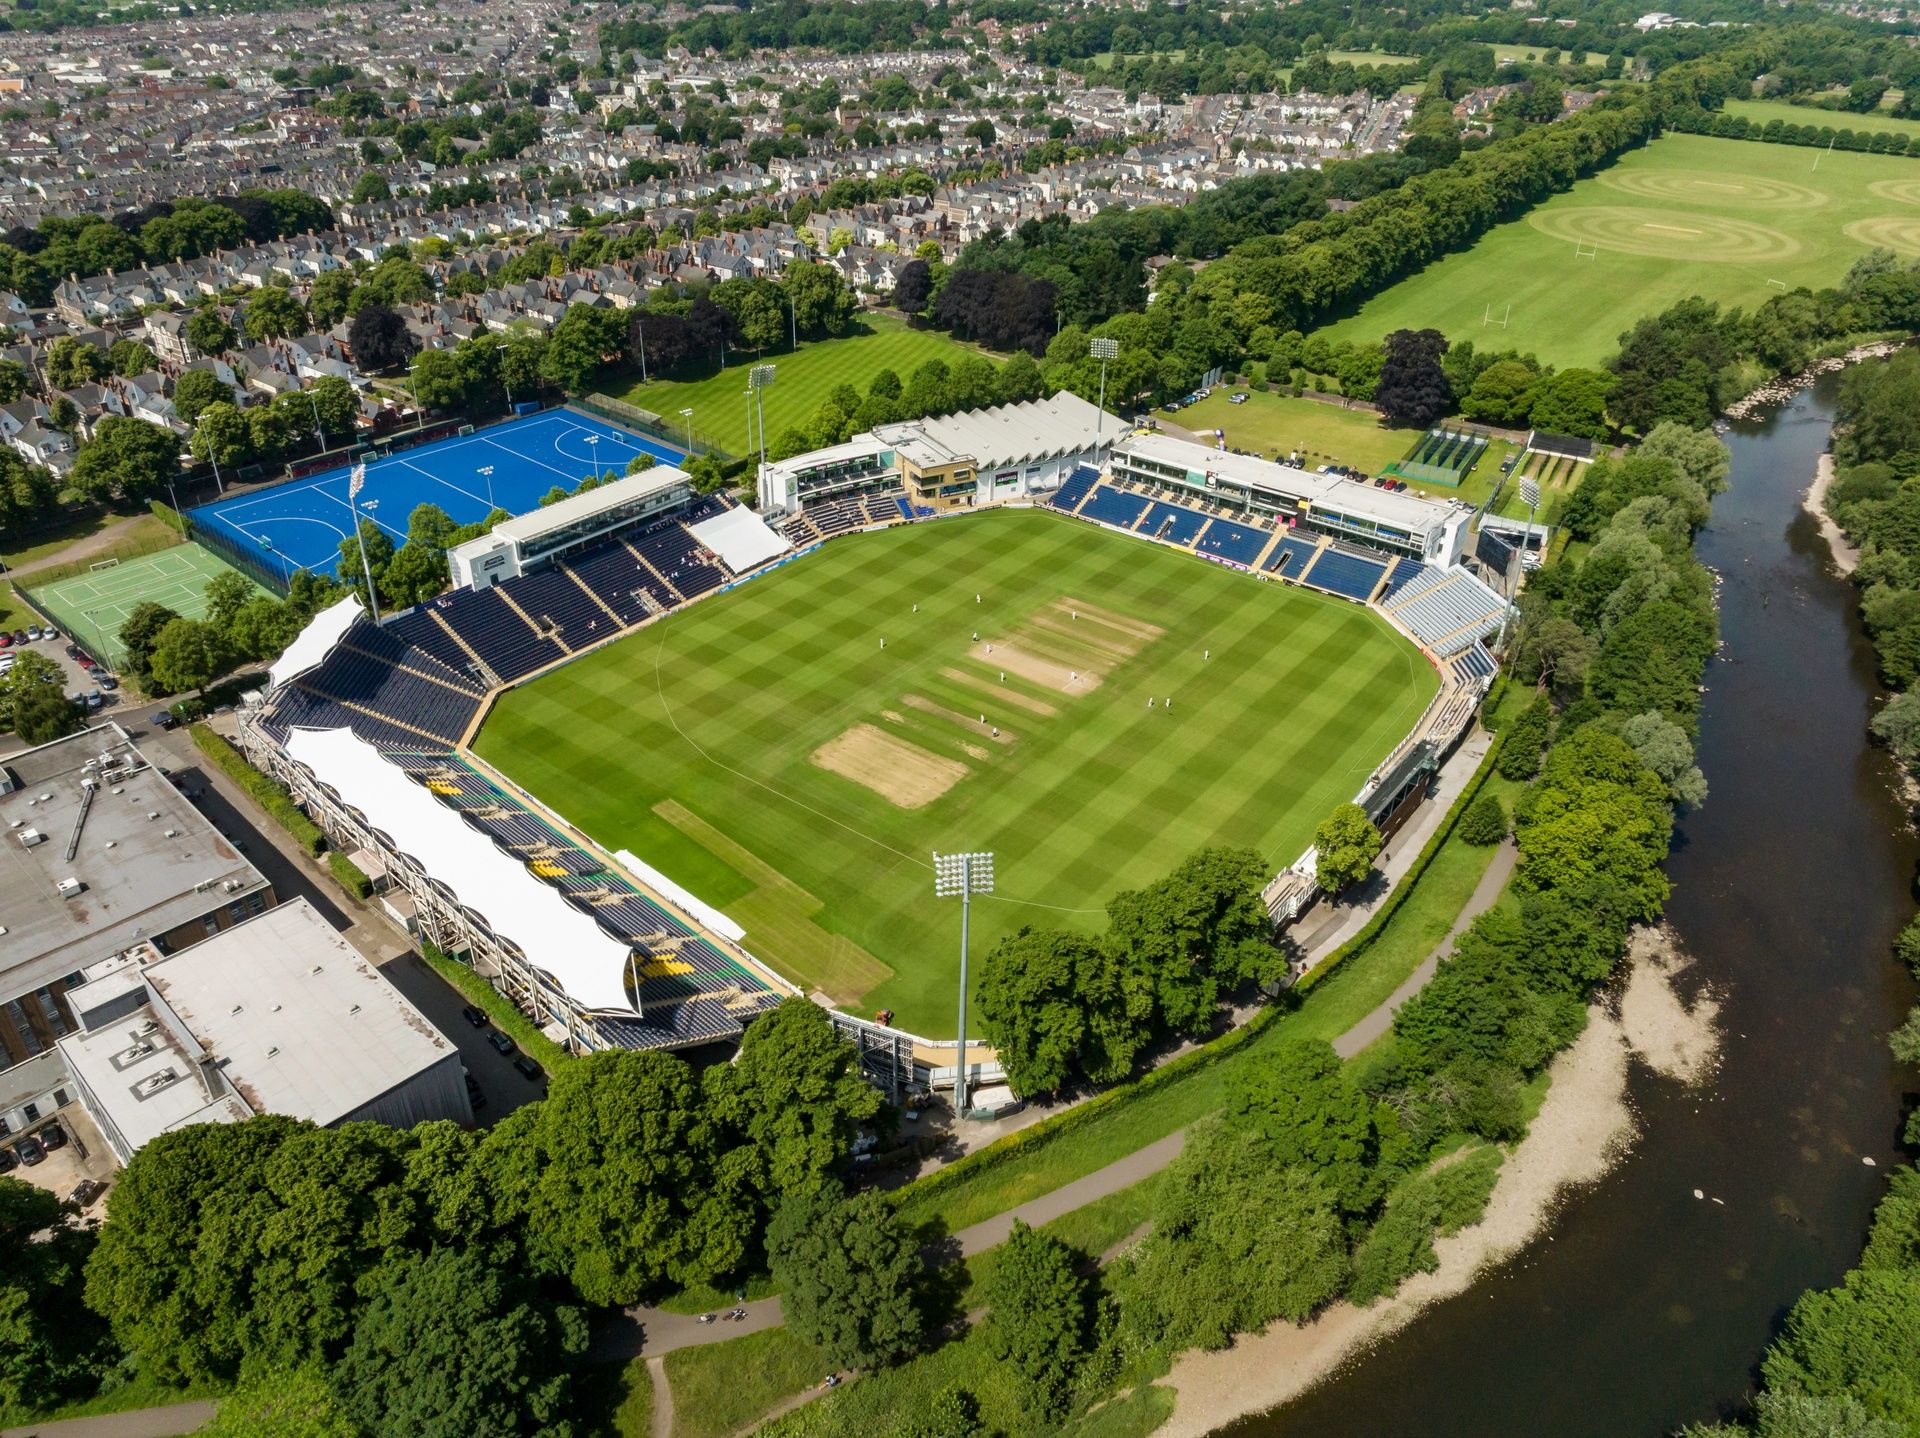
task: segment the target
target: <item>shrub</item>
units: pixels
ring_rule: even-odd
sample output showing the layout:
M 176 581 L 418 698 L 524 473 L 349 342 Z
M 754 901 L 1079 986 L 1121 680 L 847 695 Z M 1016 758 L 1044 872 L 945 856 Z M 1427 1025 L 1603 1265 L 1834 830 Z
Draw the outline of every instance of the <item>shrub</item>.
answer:
M 204 724 L 195 723 L 190 731 L 199 748 L 278 822 L 312 855 L 318 856 L 325 847 L 325 836 L 316 824 L 299 809 L 285 786 L 253 767 L 231 743 Z
M 473 969 L 450 956 L 429 941 L 422 940 L 419 946 L 421 957 L 444 979 L 472 1003 L 486 1012 L 494 1026 L 515 1040 L 522 1050 L 551 1072 L 558 1066 L 571 1061 L 572 1055 L 539 1030 L 524 1014 Z
M 1458 829 L 1459 836 L 1466 843 L 1478 846 L 1496 845 L 1505 838 L 1509 830 L 1509 820 L 1505 807 L 1499 797 L 1492 793 L 1483 792 L 1469 807 L 1462 817 Z
M 337 881 L 357 898 L 365 900 L 370 897 L 373 891 L 372 881 L 360 868 L 344 855 L 336 851 L 330 851 L 327 856 L 329 867 Z

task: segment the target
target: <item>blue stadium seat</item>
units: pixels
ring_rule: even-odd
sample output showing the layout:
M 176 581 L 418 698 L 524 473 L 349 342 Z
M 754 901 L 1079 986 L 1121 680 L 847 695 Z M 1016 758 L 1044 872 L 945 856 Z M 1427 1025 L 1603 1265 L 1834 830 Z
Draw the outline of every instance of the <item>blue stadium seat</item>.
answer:
M 1386 567 L 1383 561 L 1364 558 L 1331 546 L 1323 552 L 1310 571 L 1306 582 L 1310 585 L 1364 603 L 1381 579 Z
M 1279 573 L 1285 578 L 1298 580 L 1316 551 L 1317 545 L 1311 540 L 1298 537 L 1290 533 L 1284 533 L 1262 567 L 1267 571 Z
M 1101 483 L 1094 488 L 1080 511 L 1080 515 L 1120 528 L 1131 528 L 1148 507 L 1149 501 L 1141 496 L 1119 491 Z
M 1091 466 L 1081 465 L 1076 467 L 1048 501 L 1054 507 L 1067 511 L 1075 510 L 1099 480 L 1099 472 Z
M 1139 527 L 1139 533 L 1178 545 L 1190 545 L 1205 526 L 1208 516 L 1192 509 L 1155 500 L 1149 507 L 1145 520 Z
M 1199 552 L 1213 554 L 1242 566 L 1252 567 L 1271 538 L 1271 531 L 1256 528 L 1217 517 L 1201 538 L 1196 547 Z

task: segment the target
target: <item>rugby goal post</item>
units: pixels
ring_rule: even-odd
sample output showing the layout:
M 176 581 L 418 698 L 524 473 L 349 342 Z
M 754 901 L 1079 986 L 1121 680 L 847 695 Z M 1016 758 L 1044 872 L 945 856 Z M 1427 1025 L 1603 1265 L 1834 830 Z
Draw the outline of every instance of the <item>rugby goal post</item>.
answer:
M 1590 241 L 1576 240 L 1576 249 L 1575 258 L 1597 259 L 1599 251 L 1597 242 Z
M 1483 327 L 1489 327 L 1497 324 L 1500 328 L 1504 329 L 1508 327 L 1511 313 L 1511 306 L 1510 301 L 1505 307 L 1501 318 L 1497 321 L 1492 319 L 1490 302 L 1483 307 Z

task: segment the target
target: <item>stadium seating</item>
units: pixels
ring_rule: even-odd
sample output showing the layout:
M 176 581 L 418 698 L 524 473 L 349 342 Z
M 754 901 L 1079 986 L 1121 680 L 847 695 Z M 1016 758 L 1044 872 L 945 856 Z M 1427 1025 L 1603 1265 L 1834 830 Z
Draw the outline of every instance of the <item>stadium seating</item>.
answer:
M 1258 559 L 1271 537 L 1271 531 L 1256 528 L 1224 519 L 1215 519 L 1195 546 L 1198 552 L 1211 554 L 1250 568 Z
M 1299 580 L 1318 549 L 1317 542 L 1288 533 L 1282 536 L 1262 566 L 1266 571 L 1279 573 L 1283 578 Z
M 1454 655 L 1498 629 L 1506 606 L 1501 598 L 1462 569 L 1443 571 L 1430 568 L 1406 586 L 1386 610 L 1423 644 L 1441 655 Z
M 1145 497 L 1119 491 L 1106 484 L 1096 485 L 1080 510 L 1081 516 L 1123 529 L 1130 529 L 1147 509 L 1149 502 Z
M 1493 677 L 1497 670 L 1497 663 L 1481 643 L 1476 642 L 1457 658 L 1452 661 L 1451 668 L 1455 677 L 1464 682 Z
M 650 613 L 670 608 L 676 602 L 672 594 L 650 573 L 646 570 L 624 544 L 615 543 L 598 548 L 585 556 L 569 558 L 568 566 L 600 599 L 615 610 L 626 625 L 637 624 Z M 639 596 L 644 592 L 652 597 L 654 605 L 651 609 Z
M 1090 465 L 1079 465 L 1075 469 L 1049 499 L 1048 503 L 1059 509 L 1070 512 L 1076 509 L 1099 480 L 1099 472 Z
M 504 682 L 511 682 L 563 656 L 565 652 L 554 640 L 538 634 L 502 597 L 498 588 L 456 593 L 437 611 Z
M 616 631 L 619 626 L 591 596 L 559 569 L 550 569 L 511 580 L 505 585 L 522 611 L 544 630 L 555 630 L 560 642 L 570 649 L 580 649 Z
M 1413 579 L 1420 574 L 1424 567 L 1421 561 L 1406 557 L 1395 559 L 1389 571 L 1386 586 L 1380 597 L 1380 603 L 1386 604 Z
M 452 673 L 474 679 L 474 661 L 453 636 L 434 619 L 430 609 L 445 601 L 436 601 L 384 623 L 384 631 L 429 656 Z
M 1140 533 L 1181 546 L 1189 546 L 1207 524 L 1207 516 L 1186 507 L 1155 501 L 1148 506 L 1145 519 L 1139 526 Z
M 1330 546 L 1324 550 L 1309 572 L 1308 583 L 1325 591 L 1364 603 L 1368 600 L 1387 568 L 1383 560 L 1364 558 L 1340 548 Z
M 726 576 L 718 563 L 699 544 L 682 524 L 668 522 L 631 541 L 635 549 L 683 596 L 690 599 L 722 584 Z

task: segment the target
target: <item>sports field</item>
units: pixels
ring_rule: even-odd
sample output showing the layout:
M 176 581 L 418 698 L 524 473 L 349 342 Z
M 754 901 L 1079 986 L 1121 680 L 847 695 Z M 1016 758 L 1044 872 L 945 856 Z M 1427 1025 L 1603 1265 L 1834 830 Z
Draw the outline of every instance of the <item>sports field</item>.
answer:
M 691 407 L 696 428 L 736 455 L 747 454 L 746 375 L 755 364 L 773 364 L 776 376 L 762 398 L 768 437 L 777 437 L 786 427 L 803 425 L 835 387 L 845 382 L 863 395 L 880 370 L 892 368 L 904 384 L 921 364 L 936 358 L 951 366 L 970 355 L 985 354 L 998 365 L 1003 358 L 957 342 L 941 332 L 909 329 L 898 317 L 870 313 L 861 319 L 868 333 L 803 345 L 797 352 L 770 352 L 762 359 L 746 351 L 719 373 L 693 381 L 656 381 L 619 391 L 619 399 L 662 416 L 671 425 L 679 422 L 679 410 Z
M 1871 133 L 1878 132 L 1912 135 L 1920 134 L 1920 120 L 1895 117 L 1882 108 L 1865 113 L 1830 110 L 1778 100 L 1729 99 L 1724 105 L 1726 114 L 1746 117 L 1751 124 L 1764 125 L 1777 119 L 1784 124 Z
M 435 503 L 459 525 L 482 520 L 496 507 L 517 515 L 532 510 L 555 486 L 571 490 L 587 475 L 624 472 L 629 462 L 643 452 L 672 465 L 685 458 L 682 450 L 572 409 L 555 409 L 460 436 L 395 451 L 366 463 L 364 486 L 356 498 L 349 498 L 351 466 L 345 465 L 308 477 L 196 507 L 188 512 L 197 526 L 255 553 L 290 577 L 296 568 L 331 575 L 338 566 L 340 544 L 354 532 L 355 504 L 399 545 L 406 543 L 409 515 L 422 504 Z
M 236 570 L 198 544 L 184 543 L 141 558 L 130 559 L 75 577 L 28 589 L 35 601 L 59 622 L 67 633 L 110 667 L 119 670 L 125 657 L 118 632 L 135 606 L 144 602 L 158 603 L 186 618 L 202 618 L 207 613 L 203 589 L 216 576 Z
M 858 1010 L 893 1009 L 903 1025 L 934 1037 L 953 1035 L 958 906 L 933 897 L 932 851 L 993 849 L 999 891 L 973 908 L 975 954 L 1024 924 L 1099 926 L 1110 894 L 1155 878 L 1205 843 L 1250 844 L 1277 866 L 1297 858 L 1328 811 L 1351 795 L 1416 720 L 1438 686 L 1431 667 L 1370 610 L 1246 576 L 1051 514 L 1011 511 L 910 526 L 842 541 L 505 695 L 478 738 L 477 751 L 608 848 L 627 847 L 745 926 L 749 946 L 794 978 Z
M 1694 294 L 1725 304 L 1756 306 L 1780 288 L 1836 284 L 1856 258 L 1881 245 L 1909 258 L 1920 256 L 1920 160 L 1686 135 L 1667 135 L 1436 264 L 1390 288 L 1323 332 L 1347 340 L 1375 340 L 1393 329 L 1437 326 L 1453 339 L 1528 352 L 1555 366 L 1596 365 L 1617 348 L 1618 336 L 1636 320 Z

